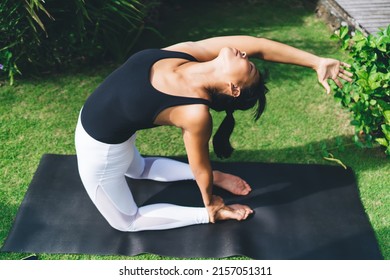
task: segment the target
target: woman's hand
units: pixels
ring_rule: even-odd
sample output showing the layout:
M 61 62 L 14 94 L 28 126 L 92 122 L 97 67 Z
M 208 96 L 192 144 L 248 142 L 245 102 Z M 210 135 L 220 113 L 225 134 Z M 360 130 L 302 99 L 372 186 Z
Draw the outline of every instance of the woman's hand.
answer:
M 326 58 L 320 58 L 317 66 L 315 69 L 317 73 L 318 80 L 326 90 L 327 94 L 329 94 L 331 90 L 327 80 L 332 79 L 336 84 L 340 88 L 342 88 L 342 84 L 339 78 L 343 79 L 349 82 L 353 82 L 351 78 L 353 74 L 345 69 L 352 67 L 348 64 L 334 59 Z
M 213 194 L 210 202 L 206 207 L 207 210 L 209 215 L 209 219 L 210 223 L 215 223 L 217 214 L 219 211 L 225 207 L 226 207 L 222 198 L 218 196 L 214 195 Z
M 232 219 L 240 221 L 247 219 L 248 216 L 254 212 L 249 206 L 237 204 L 231 205 L 225 205 L 222 198 L 213 194 L 211 202 L 206 208 L 208 210 L 210 223 L 214 223 L 219 220 L 228 220 Z

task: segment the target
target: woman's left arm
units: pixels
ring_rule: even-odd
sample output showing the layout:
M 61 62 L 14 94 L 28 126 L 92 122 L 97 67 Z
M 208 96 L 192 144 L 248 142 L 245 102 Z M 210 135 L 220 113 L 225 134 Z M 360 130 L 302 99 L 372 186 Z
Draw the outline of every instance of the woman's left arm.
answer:
M 296 65 L 311 68 L 316 71 L 318 80 L 326 90 L 329 95 L 330 91 L 330 87 L 327 81 L 328 79 L 332 79 L 338 87 L 342 88 L 342 84 L 339 78 L 343 79 L 349 82 L 351 82 L 352 73 L 345 69 L 352 67 L 348 64 L 335 59 L 320 57 L 310 53 L 285 44 L 266 39 L 258 38 L 262 41 L 257 46 L 260 52 L 253 52 L 254 56 L 269 61 Z
M 216 58 L 223 47 L 229 47 L 234 48 L 246 53 L 249 57 L 256 58 L 268 61 L 280 63 L 291 64 L 311 68 L 317 72 L 318 80 L 325 88 L 328 94 L 330 92 L 330 88 L 327 82 L 328 79 L 332 79 L 340 87 L 342 86 L 339 78 L 343 79 L 347 81 L 351 81 L 352 74 L 345 69 L 351 67 L 347 64 L 334 59 L 321 57 L 285 44 L 264 38 L 260 38 L 251 36 L 229 36 L 215 37 L 194 42 L 185 42 L 170 46 L 164 49 L 186 52 L 190 54 L 200 61 L 208 61 Z

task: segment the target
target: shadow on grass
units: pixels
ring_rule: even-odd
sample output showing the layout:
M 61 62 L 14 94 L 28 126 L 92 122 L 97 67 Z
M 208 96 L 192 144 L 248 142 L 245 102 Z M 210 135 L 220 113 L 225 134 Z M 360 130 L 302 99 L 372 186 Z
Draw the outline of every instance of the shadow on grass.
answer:
M 384 167 L 388 166 L 388 158 L 385 156 L 384 151 L 381 147 L 367 148 L 363 149 L 356 146 L 351 140 L 352 136 L 340 136 L 332 138 L 316 141 L 294 147 L 276 148 L 261 148 L 257 150 L 235 150 L 231 158 L 222 161 L 240 161 L 259 162 L 282 163 L 311 164 L 340 165 L 336 161 L 324 160 L 325 155 L 331 158 L 330 153 L 337 159 L 347 166 L 351 167 L 356 173 L 361 171 L 374 170 L 379 170 Z M 220 161 L 213 153 L 212 160 Z
M 382 239 L 386 239 L 381 242 L 379 242 L 382 254 L 383 255 L 385 260 L 390 260 L 390 227 L 385 227 L 375 231 L 375 234 L 378 240 Z
M 237 35 L 249 35 L 269 38 L 278 41 L 322 55 L 332 56 L 334 52 L 334 43 L 330 40 L 325 39 L 321 36 L 316 36 L 316 31 L 306 21 L 307 17 L 314 15 L 317 0 L 294 0 L 290 1 L 276 0 L 245 0 L 241 1 L 229 0 L 191 0 L 187 1 L 175 0 L 163 0 L 158 12 L 159 16 L 154 21 L 155 30 L 146 29 L 133 49 L 132 53 L 147 48 L 160 48 L 183 41 L 193 41 L 216 36 Z M 271 69 L 271 79 L 277 83 L 282 82 L 286 79 L 299 79 L 309 70 L 291 66 L 269 64 L 265 67 Z M 105 72 L 101 76 L 101 80 L 124 61 L 112 62 L 105 61 L 103 66 L 99 65 L 92 67 L 78 65 L 74 68 L 65 70 L 61 73 L 73 75 L 75 73 L 90 75 L 96 75 L 95 69 L 111 69 L 107 70 L 99 70 L 99 74 Z M 42 82 L 42 76 L 28 77 Z M 259 60 L 258 65 L 263 64 Z
M 314 14 L 317 1 L 303 0 L 286 1 L 278 0 L 271 1 L 263 0 L 249 0 L 243 1 L 221 0 L 212 1 L 202 0 L 190 1 L 164 0 L 159 10 L 159 20 L 156 21 L 156 27 L 161 35 L 159 36 L 153 32 L 145 32 L 137 44 L 137 48 L 149 47 L 153 46 L 161 48 L 161 44 L 171 44 L 187 40 L 197 40 L 217 36 L 243 34 L 257 36 L 261 36 L 270 32 L 276 35 L 284 29 L 288 29 L 292 27 L 302 27 L 305 23 L 305 18 L 310 15 Z M 284 36 L 288 39 L 294 38 L 294 34 L 289 34 L 292 36 Z
M 209 1 L 205 0 L 190 1 L 166 0 L 161 4 L 159 19 L 155 25 L 160 35 L 152 31 L 146 30 L 136 45 L 134 52 L 146 48 L 159 48 L 185 41 L 194 41 L 217 36 L 240 35 L 248 35 L 267 38 L 282 42 L 295 47 L 324 56 L 334 56 L 335 44 L 328 38 L 318 34 L 318 25 L 313 28 L 310 23 L 306 22 L 308 17 L 314 16 L 317 0 L 295 0 L 291 1 L 273 0 L 246 0 L 242 1 L 224 0 Z M 265 68 L 270 70 L 270 80 L 276 83 L 281 83 L 288 79 L 301 80 L 303 75 L 307 75 L 311 70 L 289 65 L 283 65 L 264 62 L 259 60 L 254 60 L 261 69 Z

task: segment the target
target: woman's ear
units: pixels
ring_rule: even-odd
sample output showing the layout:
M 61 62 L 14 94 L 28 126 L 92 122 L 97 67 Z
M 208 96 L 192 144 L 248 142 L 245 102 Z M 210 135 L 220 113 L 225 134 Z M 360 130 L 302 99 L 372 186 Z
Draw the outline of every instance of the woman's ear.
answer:
M 241 91 L 241 90 L 240 86 L 236 85 L 231 82 L 229 82 L 229 86 L 231 95 L 236 98 L 237 97 L 240 95 Z

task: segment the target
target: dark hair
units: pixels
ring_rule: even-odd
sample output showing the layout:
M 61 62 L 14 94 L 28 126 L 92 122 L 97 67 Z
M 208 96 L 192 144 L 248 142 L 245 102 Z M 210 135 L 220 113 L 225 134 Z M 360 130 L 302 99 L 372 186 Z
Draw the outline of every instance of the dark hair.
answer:
M 243 89 L 238 97 L 234 97 L 224 94 L 219 93 L 215 91 L 211 91 L 211 95 L 212 99 L 210 107 L 217 111 L 226 111 L 226 116 L 220 125 L 213 138 L 213 143 L 214 151 L 219 158 L 229 158 L 234 150 L 230 143 L 230 137 L 233 131 L 235 124 L 235 120 L 233 114 L 234 110 L 247 110 L 254 107 L 257 102 L 257 107 L 254 112 L 254 120 L 257 121 L 264 111 L 266 103 L 266 94 L 268 90 L 265 84 L 266 77 L 260 73 L 260 78 L 252 85 Z M 264 75 L 268 75 L 267 71 Z

